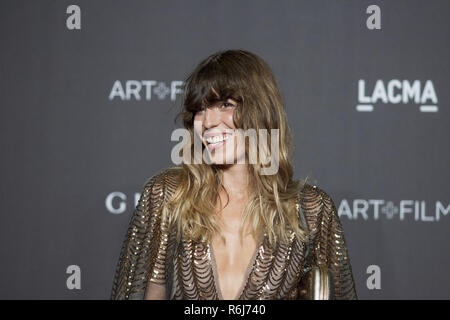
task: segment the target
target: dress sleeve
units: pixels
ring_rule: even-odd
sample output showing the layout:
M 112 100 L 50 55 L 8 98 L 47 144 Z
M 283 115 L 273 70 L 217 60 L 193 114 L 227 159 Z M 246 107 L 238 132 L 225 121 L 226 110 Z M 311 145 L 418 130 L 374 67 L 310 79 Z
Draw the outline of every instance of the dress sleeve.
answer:
M 341 222 L 338 216 L 335 205 L 331 197 L 325 192 L 318 187 L 314 187 L 317 193 L 320 210 L 317 219 L 317 233 L 313 247 L 313 258 L 318 266 L 326 266 L 331 273 L 333 288 L 333 294 L 332 299 L 341 300 L 353 300 L 357 299 L 353 275 L 348 252 Z
M 123 243 L 115 273 L 111 295 L 111 299 L 118 300 L 161 299 L 166 299 L 165 274 L 165 266 L 167 246 L 167 225 L 161 218 L 161 211 L 166 191 L 166 185 L 164 175 L 160 173 L 148 179 L 144 186 L 137 206 L 133 213 L 126 232 L 125 239 Z

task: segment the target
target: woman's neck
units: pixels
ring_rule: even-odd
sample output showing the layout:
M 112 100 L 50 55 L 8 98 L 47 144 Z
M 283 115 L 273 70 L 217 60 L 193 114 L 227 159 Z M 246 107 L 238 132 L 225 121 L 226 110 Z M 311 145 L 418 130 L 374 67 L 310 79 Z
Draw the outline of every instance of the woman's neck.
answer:
M 235 234 L 237 232 L 239 225 L 239 221 L 242 217 L 246 205 L 252 191 L 251 189 L 250 176 L 248 169 L 248 164 L 236 164 L 222 169 L 222 184 L 226 191 L 226 195 L 223 190 L 219 191 L 219 196 L 221 199 L 221 207 L 230 200 L 231 204 L 226 211 L 224 207 L 219 208 L 221 217 L 223 220 L 221 221 L 223 230 L 229 233 Z M 245 235 L 251 234 L 251 228 L 249 222 L 247 221 L 244 227 Z
M 249 181 L 248 164 L 233 164 L 235 165 L 224 167 L 222 169 L 222 182 L 224 187 L 228 193 L 232 196 L 240 197 L 243 196 L 248 196 L 249 192 Z

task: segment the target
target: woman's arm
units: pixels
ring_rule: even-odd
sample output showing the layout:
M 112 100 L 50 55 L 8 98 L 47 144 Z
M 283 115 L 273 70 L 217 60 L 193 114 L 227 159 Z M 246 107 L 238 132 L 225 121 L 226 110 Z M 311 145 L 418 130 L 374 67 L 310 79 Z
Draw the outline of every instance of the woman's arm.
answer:
M 308 252 L 304 267 L 304 273 L 299 283 L 299 299 L 357 299 L 351 265 L 341 223 L 334 203 L 330 196 L 320 188 L 306 184 L 302 192 L 302 212 L 305 214 L 300 216 L 303 220 L 304 217 L 311 233 L 311 240 L 308 245 Z
M 165 266 L 167 247 L 167 225 L 161 218 L 161 210 L 170 190 L 171 185 L 167 183 L 167 170 L 148 179 L 143 188 L 139 202 L 131 218 L 120 254 L 119 259 L 114 278 L 111 299 L 117 300 L 138 299 L 166 299 L 165 278 Z
M 334 202 L 328 194 L 319 188 L 315 186 L 321 208 L 318 220 L 318 232 L 314 246 L 314 257 L 318 266 L 325 266 L 330 271 L 332 286 L 332 294 L 331 299 L 335 299 L 339 300 L 344 299 L 357 299 L 353 275 L 345 239 L 341 222 L 338 215 Z
M 161 285 L 156 284 L 152 282 L 149 282 L 146 291 L 144 299 L 147 300 L 166 300 L 167 298 L 166 288 L 165 284 Z

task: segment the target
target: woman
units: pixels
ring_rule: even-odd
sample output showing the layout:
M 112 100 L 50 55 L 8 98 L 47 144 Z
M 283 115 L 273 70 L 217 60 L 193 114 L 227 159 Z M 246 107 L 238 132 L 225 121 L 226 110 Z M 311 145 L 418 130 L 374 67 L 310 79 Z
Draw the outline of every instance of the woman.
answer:
M 241 50 L 229 50 L 216 53 L 201 62 L 185 82 L 182 116 L 185 128 L 189 134 L 189 150 L 198 155 L 195 145 L 195 138 L 202 140 L 200 162 L 193 160 L 195 156 L 183 155 L 182 167 L 172 167 L 150 178 L 144 186 L 140 200 L 131 220 L 116 271 L 111 299 L 289 299 L 314 298 L 314 275 L 329 281 L 329 288 L 321 293 L 325 299 L 357 299 L 353 276 L 341 225 L 332 199 L 322 190 L 303 181 L 294 181 L 291 160 L 291 137 L 278 85 L 268 65 L 255 54 Z M 250 138 L 252 130 L 267 134 L 259 137 L 258 144 Z M 267 171 L 268 166 L 276 171 Z

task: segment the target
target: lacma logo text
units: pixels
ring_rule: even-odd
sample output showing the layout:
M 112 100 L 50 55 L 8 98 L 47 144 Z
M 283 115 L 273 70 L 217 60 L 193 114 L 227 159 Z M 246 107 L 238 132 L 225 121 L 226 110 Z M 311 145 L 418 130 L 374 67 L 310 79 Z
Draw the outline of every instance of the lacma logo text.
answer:
M 119 99 L 124 101 L 135 100 L 144 100 L 149 101 L 156 96 L 160 101 L 169 97 L 171 101 L 176 101 L 177 95 L 183 93 L 182 89 L 183 81 L 171 81 L 169 86 L 165 82 L 152 80 L 128 80 L 123 83 L 119 80 L 116 80 L 113 85 L 109 95 L 109 100 Z
M 340 204 L 338 210 L 338 214 L 340 217 L 344 216 L 350 220 L 356 220 L 360 219 L 367 220 L 376 220 L 385 219 L 389 220 L 396 219 L 402 221 L 438 222 L 444 216 L 448 215 L 450 212 L 450 204 L 446 206 L 440 201 L 436 201 L 432 207 L 427 209 L 426 201 L 412 200 L 400 200 L 399 205 L 395 205 L 393 201 L 387 201 L 379 199 L 354 199 L 352 204 L 345 199 L 343 199 Z
M 421 80 L 415 80 L 411 83 L 410 81 L 393 79 L 386 83 L 382 80 L 377 80 L 370 95 L 370 90 L 366 90 L 366 81 L 361 78 L 358 82 L 358 104 L 355 109 L 360 112 L 370 112 L 374 110 L 374 104 L 408 104 L 413 103 L 420 106 L 419 109 L 420 112 L 438 112 L 438 105 L 437 107 L 438 100 L 432 80 L 426 80 L 422 88 Z

